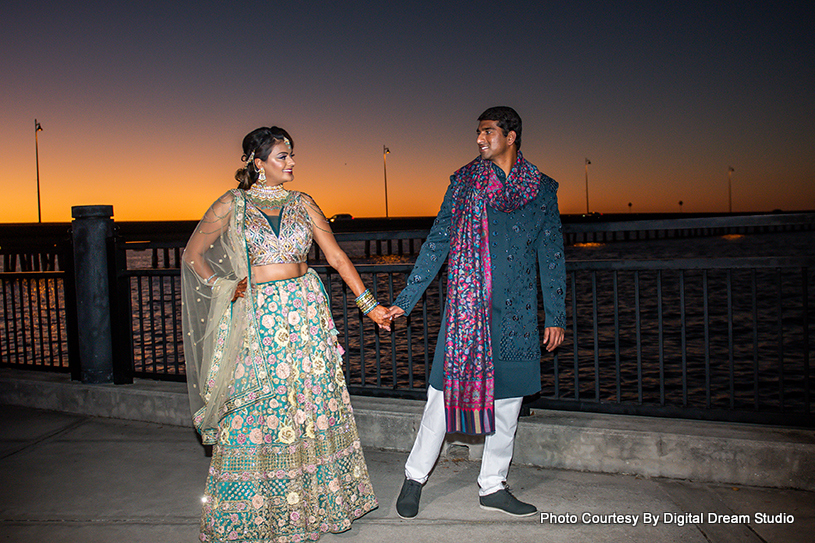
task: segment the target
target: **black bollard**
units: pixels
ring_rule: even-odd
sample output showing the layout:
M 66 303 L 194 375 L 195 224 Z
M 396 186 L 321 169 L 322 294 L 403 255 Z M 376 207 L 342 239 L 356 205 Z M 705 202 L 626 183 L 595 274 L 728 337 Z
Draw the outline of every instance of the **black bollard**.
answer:
M 79 328 L 79 354 L 81 369 L 81 379 L 84 384 L 113 383 L 112 333 L 111 328 L 110 291 L 108 271 L 107 239 L 113 236 L 113 207 L 109 205 L 98 205 L 94 206 L 72 206 L 72 229 L 75 270 L 77 313 Z

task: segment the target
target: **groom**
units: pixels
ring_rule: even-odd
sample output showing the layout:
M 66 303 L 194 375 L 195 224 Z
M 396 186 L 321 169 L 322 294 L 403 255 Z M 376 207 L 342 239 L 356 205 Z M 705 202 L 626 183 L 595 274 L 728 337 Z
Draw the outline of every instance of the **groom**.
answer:
M 543 343 L 550 353 L 563 342 L 565 331 L 565 272 L 562 233 L 556 194 L 558 183 L 542 173 L 521 155 L 522 121 L 516 112 L 510 107 L 492 107 L 479 116 L 476 141 L 480 156 L 454 173 L 439 212 L 405 287 L 389 310 L 390 319 L 410 313 L 447 258 L 448 264 L 445 306 L 431 373 L 427 399 L 418 435 L 404 469 L 406 477 L 396 504 L 398 516 L 409 519 L 417 516 L 422 489 L 438 457 L 446 432 L 486 436 L 479 479 L 480 507 L 519 516 L 536 514 L 537 508 L 514 497 L 505 484 L 513 452 L 514 438 L 523 396 L 540 392 L 540 339 L 537 312 L 537 291 L 535 269 L 539 267 L 545 317 Z

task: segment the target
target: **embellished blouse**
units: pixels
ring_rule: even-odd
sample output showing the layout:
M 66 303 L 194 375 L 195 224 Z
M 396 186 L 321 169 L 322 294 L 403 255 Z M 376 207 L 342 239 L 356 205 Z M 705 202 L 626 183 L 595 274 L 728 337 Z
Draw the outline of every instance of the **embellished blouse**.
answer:
M 248 249 L 251 267 L 273 264 L 306 262 L 313 239 L 313 224 L 302 198 L 302 192 L 292 191 L 280 212 L 278 233 L 271 222 L 276 218 L 267 216 L 248 198 L 246 202 L 245 225 L 244 233 Z

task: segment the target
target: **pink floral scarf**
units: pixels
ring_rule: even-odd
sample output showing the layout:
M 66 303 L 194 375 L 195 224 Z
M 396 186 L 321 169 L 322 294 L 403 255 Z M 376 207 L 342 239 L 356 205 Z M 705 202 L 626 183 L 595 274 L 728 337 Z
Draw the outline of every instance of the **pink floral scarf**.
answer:
M 514 211 L 533 199 L 538 193 L 541 175 L 537 168 L 524 159 L 520 152 L 504 184 L 499 180 L 491 162 L 479 157 L 453 174 L 453 196 L 446 307 L 446 338 L 444 362 L 444 391 L 447 431 L 474 435 L 489 434 L 495 431 L 494 408 L 494 371 L 492 345 L 490 333 L 492 282 L 487 206 L 502 212 Z

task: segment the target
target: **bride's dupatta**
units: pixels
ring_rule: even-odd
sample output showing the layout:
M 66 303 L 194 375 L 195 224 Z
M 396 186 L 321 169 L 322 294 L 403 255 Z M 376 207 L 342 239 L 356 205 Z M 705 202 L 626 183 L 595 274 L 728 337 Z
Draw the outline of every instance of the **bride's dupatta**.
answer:
M 239 352 L 243 347 L 249 305 L 244 298 L 238 298 L 233 304 L 232 299 L 238 281 L 249 275 L 248 259 L 243 231 L 246 199 L 241 191 L 231 189 L 212 205 L 198 224 L 185 249 L 181 270 L 183 340 L 189 398 L 194 424 L 205 444 L 213 444 L 217 437 L 219 419 L 224 414 L 229 396 L 229 389 Z M 218 277 L 213 287 L 206 282 L 204 261 Z

